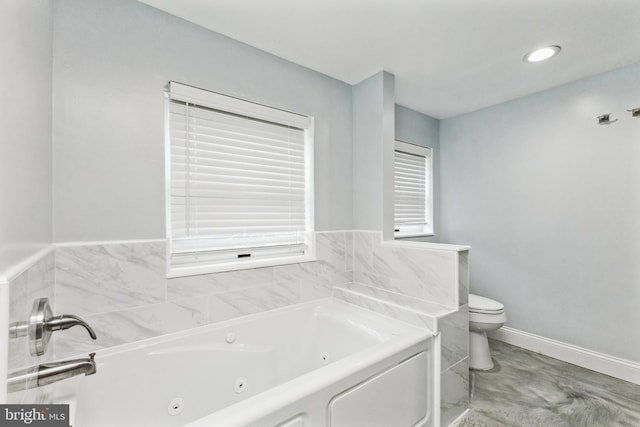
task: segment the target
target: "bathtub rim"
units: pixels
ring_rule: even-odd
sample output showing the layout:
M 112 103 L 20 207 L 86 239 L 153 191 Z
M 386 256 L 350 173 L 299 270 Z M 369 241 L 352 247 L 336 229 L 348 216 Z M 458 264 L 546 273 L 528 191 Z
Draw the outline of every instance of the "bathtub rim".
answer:
M 168 333 L 131 342 L 116 345 L 95 350 L 97 363 L 101 357 L 103 357 L 115 355 L 134 350 L 138 350 L 175 339 L 184 338 L 208 332 L 235 326 L 290 311 L 298 310 L 302 310 L 309 307 L 330 305 L 335 304 L 354 311 L 363 315 L 398 323 L 407 330 L 421 331 L 425 333 L 429 336 L 436 336 L 436 334 L 426 327 L 422 328 L 412 324 L 334 297 L 325 297 L 309 301 L 290 305 L 273 309 L 245 315 L 222 321 L 207 324 Z M 71 357 L 83 355 L 85 353 L 77 353 Z

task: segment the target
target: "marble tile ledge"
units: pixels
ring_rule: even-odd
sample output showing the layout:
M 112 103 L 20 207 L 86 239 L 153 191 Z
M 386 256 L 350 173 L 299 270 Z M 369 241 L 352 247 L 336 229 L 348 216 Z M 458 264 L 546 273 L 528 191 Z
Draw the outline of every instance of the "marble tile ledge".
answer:
M 446 243 L 426 242 L 400 239 L 388 240 L 383 240 L 381 231 L 373 230 L 366 230 L 354 229 L 356 230 L 348 230 L 355 234 L 363 234 L 371 236 L 377 242 L 376 245 L 379 246 L 420 249 L 437 250 L 459 252 L 466 252 L 470 250 L 472 246 Z
M 429 330 L 434 334 L 439 331 L 439 320 L 459 311 L 438 304 L 412 297 L 357 283 L 333 286 L 333 296 L 338 299 L 384 314 Z
M 381 246 L 422 249 L 437 250 L 459 252 L 464 252 L 468 251 L 472 248 L 467 245 L 448 244 L 444 243 L 422 242 L 413 241 L 397 240 L 391 240 L 387 241 L 382 241 Z

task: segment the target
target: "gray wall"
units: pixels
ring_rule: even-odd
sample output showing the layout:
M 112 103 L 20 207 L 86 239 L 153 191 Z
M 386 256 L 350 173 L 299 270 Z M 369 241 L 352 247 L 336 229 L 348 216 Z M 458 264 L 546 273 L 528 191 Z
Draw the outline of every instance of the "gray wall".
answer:
M 471 244 L 471 292 L 501 300 L 507 306 L 507 326 L 634 361 L 640 362 L 640 208 L 640 118 L 633 118 L 624 110 L 640 106 L 640 64 L 569 84 L 510 102 L 441 122 L 441 186 L 442 242 Z M 620 121 L 608 126 L 598 126 L 592 116 L 612 112 Z
M 351 86 L 189 23 L 132 0 L 66 0 L 54 2 L 54 125 L 53 130 L 54 156 L 55 242 L 161 238 L 165 236 L 164 171 L 164 135 L 163 88 L 169 79 L 315 117 L 315 230 L 352 229 Z
M 0 4 L 0 80 L 2 84 L 0 93 L 0 275 L 5 269 L 50 243 L 51 239 L 52 191 L 51 152 L 51 76 L 52 62 L 51 39 L 52 35 L 51 2 L 47 0 L 3 0 Z
M 395 138 L 398 140 L 431 148 L 433 160 L 434 212 L 434 236 L 406 239 L 407 240 L 435 242 L 439 242 L 439 229 L 440 221 L 439 198 L 440 142 L 440 121 L 424 114 L 396 104 L 395 109 Z

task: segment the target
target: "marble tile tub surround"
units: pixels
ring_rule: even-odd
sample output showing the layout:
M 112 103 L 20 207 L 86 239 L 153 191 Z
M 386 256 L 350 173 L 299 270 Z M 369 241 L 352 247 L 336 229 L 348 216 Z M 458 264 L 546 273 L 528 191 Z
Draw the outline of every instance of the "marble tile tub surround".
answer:
M 164 241 L 152 241 L 133 243 L 114 243 L 87 245 L 61 246 L 56 247 L 56 278 L 55 307 L 57 312 L 84 316 L 104 312 L 112 312 L 165 301 L 167 292 L 165 254 L 166 250 Z
M 383 243 L 381 233 L 369 231 L 355 231 L 353 238 L 353 261 L 354 283 L 334 287 L 334 296 L 364 307 L 428 329 L 441 336 L 441 368 L 443 372 L 468 357 L 468 320 L 469 250 L 467 246 L 397 241 Z
M 469 408 L 469 396 L 468 392 L 469 376 L 469 320 L 468 305 L 462 305 L 458 310 L 445 315 L 438 319 L 438 329 L 440 333 L 441 371 L 441 399 L 440 403 L 441 415 L 441 425 L 445 426 L 462 415 Z
M 315 233 L 317 261 L 295 264 L 168 279 L 165 276 L 165 242 L 161 241 L 87 245 L 61 245 L 56 248 L 56 282 L 55 291 L 56 311 L 80 315 L 96 329 L 99 339 L 95 341 L 88 340 L 85 332 L 76 328 L 66 331 L 65 339 L 59 341 L 56 347 L 56 357 L 67 357 L 125 343 L 311 300 L 330 296 L 333 285 L 352 282 L 352 233 L 343 231 Z
M 451 308 L 466 304 L 468 289 L 468 247 L 464 246 L 417 242 L 395 241 L 382 243 L 381 233 L 369 231 L 354 231 L 354 282 L 427 301 Z M 464 274 L 458 274 L 461 269 Z
M 458 254 L 458 275 L 459 281 L 458 296 L 459 306 L 462 306 L 468 304 L 469 284 L 469 250 L 465 251 L 460 251 Z
M 165 278 L 165 242 L 160 240 L 156 241 L 58 245 L 55 250 L 55 287 L 50 296 L 55 312 L 75 314 L 84 317 L 98 331 L 99 341 L 89 341 L 82 330 L 77 327 L 64 332 L 65 338 L 57 343 L 55 357 L 61 358 L 235 317 L 329 296 L 333 286 L 353 283 L 356 274 L 366 282 L 388 287 L 400 295 L 416 293 L 421 296 L 429 295 L 420 291 L 420 286 L 434 286 L 455 283 L 455 274 L 445 269 L 455 269 L 455 251 L 424 250 L 425 258 L 416 258 L 420 250 L 413 247 L 384 247 L 380 242 L 380 232 L 331 231 L 315 233 L 317 261 L 304 263 L 170 279 Z M 446 299 L 450 304 L 455 301 L 450 291 Z M 411 283 L 406 290 L 403 286 L 404 282 Z
M 440 416 L 441 426 L 448 426 L 465 412 L 469 407 L 470 398 L 469 391 L 469 359 L 466 358 L 441 373 L 441 402 L 440 404 L 441 412 Z
M 55 259 L 53 250 L 45 250 L 38 253 L 24 270 L 8 280 L 9 292 L 9 323 L 26 321 L 32 308 L 33 300 L 40 298 L 54 299 L 54 273 Z M 29 352 L 27 336 L 23 337 L 13 338 L 8 339 L 8 371 L 10 372 L 36 364 L 52 360 L 55 346 L 55 337 L 49 342 L 49 351 L 45 355 L 38 357 L 32 357 Z M 22 392 L 8 393 L 7 403 L 16 403 L 37 401 L 38 397 L 32 392 Z
M 469 376 L 468 361 L 468 331 L 469 247 L 463 246 L 394 241 L 382 243 L 381 232 L 355 231 L 353 239 L 354 251 L 353 259 L 354 283 L 334 287 L 334 297 L 430 330 L 439 337 L 441 360 L 440 370 L 441 394 L 440 403 L 441 425 L 445 426 L 460 416 L 467 410 L 469 402 L 468 391 Z

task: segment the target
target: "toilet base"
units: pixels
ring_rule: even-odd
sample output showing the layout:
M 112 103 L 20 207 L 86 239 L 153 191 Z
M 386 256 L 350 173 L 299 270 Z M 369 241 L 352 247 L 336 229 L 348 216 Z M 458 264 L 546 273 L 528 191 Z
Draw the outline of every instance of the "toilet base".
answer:
M 469 365 L 470 369 L 479 370 L 488 370 L 493 369 L 494 365 L 492 360 L 486 332 L 482 332 L 470 330 L 469 333 Z

